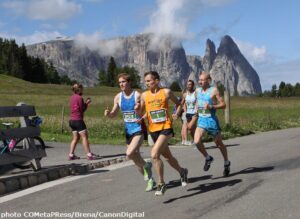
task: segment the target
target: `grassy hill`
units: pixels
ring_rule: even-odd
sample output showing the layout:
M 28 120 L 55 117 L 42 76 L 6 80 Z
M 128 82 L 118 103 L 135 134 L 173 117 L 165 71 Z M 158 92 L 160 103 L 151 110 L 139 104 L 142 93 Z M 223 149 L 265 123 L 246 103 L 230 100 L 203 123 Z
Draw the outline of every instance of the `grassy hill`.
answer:
M 70 141 L 71 137 L 70 131 L 68 126 L 69 106 L 69 98 L 72 93 L 71 86 L 46 84 L 37 84 L 28 82 L 15 78 L 4 75 L 0 75 L 0 106 L 11 106 L 15 105 L 19 102 L 23 102 L 27 104 L 36 106 L 37 114 L 43 118 L 44 122 L 41 127 L 42 129 L 42 136 L 45 140 Z M 223 130 L 223 135 L 225 138 L 247 134 L 252 132 L 256 132 L 300 126 L 300 98 L 278 98 L 240 97 L 233 97 L 231 104 L 232 126 L 224 127 L 224 114 L 222 110 L 218 111 L 219 120 Z M 85 118 L 89 131 L 90 139 L 92 143 L 112 144 L 124 144 L 124 138 L 123 123 L 121 117 L 111 120 L 104 117 L 103 113 L 106 106 L 112 106 L 113 102 L 113 98 L 120 89 L 109 87 L 84 88 L 84 98 L 91 97 L 92 104 L 85 114 Z M 176 135 L 172 142 L 176 142 L 180 141 L 180 130 L 181 124 L 179 120 L 174 123 Z M 1 121 L 6 121 L 10 119 L 1 119 Z

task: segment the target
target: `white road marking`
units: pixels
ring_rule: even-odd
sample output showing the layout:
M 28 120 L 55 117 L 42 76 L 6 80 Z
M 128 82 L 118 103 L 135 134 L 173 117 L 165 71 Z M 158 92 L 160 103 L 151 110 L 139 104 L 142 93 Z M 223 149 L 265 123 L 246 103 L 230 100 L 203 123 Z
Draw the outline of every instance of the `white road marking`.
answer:
M 80 179 L 100 174 L 103 172 L 98 173 L 100 172 L 92 173 L 95 171 L 103 170 L 104 171 L 110 171 L 118 169 L 129 166 L 133 165 L 135 164 L 131 161 L 126 161 L 128 162 L 124 162 L 112 165 L 99 169 L 92 170 L 86 175 L 70 176 L 66 177 L 56 180 L 48 182 L 38 185 L 32 187 L 18 192 L 0 197 L 0 203 L 2 203 L 30 194 L 46 189 L 62 184 L 66 183 Z

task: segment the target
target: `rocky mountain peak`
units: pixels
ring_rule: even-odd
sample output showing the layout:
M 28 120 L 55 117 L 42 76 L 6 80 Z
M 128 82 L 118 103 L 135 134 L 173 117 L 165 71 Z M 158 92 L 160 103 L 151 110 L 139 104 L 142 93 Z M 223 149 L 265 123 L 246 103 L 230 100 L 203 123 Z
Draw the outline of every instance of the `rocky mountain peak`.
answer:
M 225 35 L 221 40 L 220 45 L 218 49 L 218 55 L 225 55 L 230 57 L 234 56 L 238 56 L 242 55 L 238 47 L 231 37 L 227 35 Z
M 231 91 L 231 94 L 248 95 L 254 94 L 261 93 L 261 86 L 259 78 L 257 73 L 242 54 L 236 44 L 229 35 L 225 35 L 221 40 L 216 57 L 210 72 L 214 80 L 221 83 Z
M 212 66 L 217 54 L 214 42 L 209 39 L 207 39 L 206 44 L 205 54 L 203 58 L 203 70 L 209 72 L 212 67 Z
M 98 83 L 98 74 L 99 70 L 106 70 L 111 56 L 113 56 L 117 65 L 133 67 L 138 71 L 142 81 L 144 72 L 151 70 L 157 71 L 161 77 L 161 82 L 163 86 L 169 86 L 174 82 L 178 82 L 180 86 L 184 87 L 187 80 L 192 78 L 197 83 L 199 74 L 203 70 L 208 71 L 214 80 L 228 86 L 232 94 L 250 95 L 262 92 L 258 75 L 242 54 L 239 49 L 230 36 L 224 36 L 217 51 L 214 42 L 208 39 L 206 42 L 205 54 L 203 58 L 199 56 L 187 56 L 184 49 L 180 43 L 168 36 L 158 38 L 151 34 L 138 34 L 138 35 L 127 37 L 120 37 L 110 40 L 105 41 L 95 49 L 83 45 L 78 46 L 75 41 L 71 39 L 65 40 L 55 40 L 38 44 L 27 46 L 27 51 L 29 55 L 36 57 L 42 58 L 46 61 L 53 64 L 61 75 L 66 75 L 82 83 L 86 86 L 92 86 Z M 108 53 L 109 46 L 115 46 L 115 53 Z

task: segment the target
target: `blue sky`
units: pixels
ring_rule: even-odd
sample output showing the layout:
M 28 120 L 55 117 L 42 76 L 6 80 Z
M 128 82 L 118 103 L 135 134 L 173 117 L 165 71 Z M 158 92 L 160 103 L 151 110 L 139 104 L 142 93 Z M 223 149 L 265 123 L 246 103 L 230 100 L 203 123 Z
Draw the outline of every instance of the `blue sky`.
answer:
M 256 70 L 259 75 L 263 89 L 270 89 L 272 84 L 278 84 L 282 81 L 294 84 L 300 81 L 300 30 L 299 26 L 300 14 L 300 1 L 296 0 L 200 0 L 8 0 L 1 0 L 0 5 L 0 37 L 7 38 L 15 38 L 18 43 L 32 44 L 53 39 L 59 36 L 77 38 L 90 43 L 98 39 L 108 39 L 120 36 L 128 36 L 146 32 L 154 32 L 159 35 L 170 34 L 182 42 L 187 54 L 203 56 L 207 37 L 213 40 L 218 48 L 220 38 L 226 34 L 231 36 L 238 45 L 244 55 Z

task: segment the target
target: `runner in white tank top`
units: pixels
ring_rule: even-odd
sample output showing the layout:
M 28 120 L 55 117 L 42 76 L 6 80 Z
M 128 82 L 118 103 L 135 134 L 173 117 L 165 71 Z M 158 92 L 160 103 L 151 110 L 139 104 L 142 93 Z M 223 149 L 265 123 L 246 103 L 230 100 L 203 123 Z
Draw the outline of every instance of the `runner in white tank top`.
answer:
M 196 93 L 195 89 L 194 82 L 193 80 L 188 80 L 187 84 L 186 91 L 183 95 L 183 97 L 182 104 L 186 113 L 187 125 L 188 131 L 189 131 L 192 138 L 193 140 L 194 138 L 194 133 L 195 133 L 197 116 L 196 109 Z M 186 145 L 190 145 L 194 143 L 192 142 L 186 142 Z

